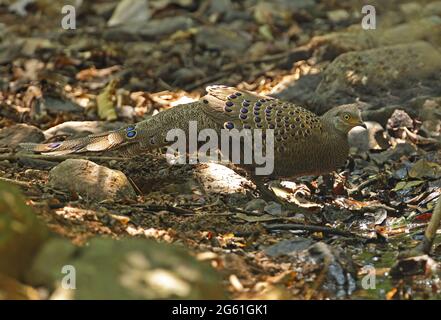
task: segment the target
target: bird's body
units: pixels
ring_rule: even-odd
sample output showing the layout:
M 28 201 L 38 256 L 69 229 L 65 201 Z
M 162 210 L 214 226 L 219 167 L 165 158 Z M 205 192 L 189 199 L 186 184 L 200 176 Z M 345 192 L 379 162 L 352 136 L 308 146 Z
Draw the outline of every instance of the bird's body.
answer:
M 353 127 L 362 124 L 359 110 L 354 107 L 343 106 L 332 109 L 320 117 L 305 109 L 294 104 L 267 97 L 259 96 L 246 91 L 224 86 L 212 86 L 207 88 L 208 94 L 196 102 L 177 106 L 162 112 L 147 120 L 111 132 L 70 140 L 45 144 L 24 144 L 23 147 L 32 151 L 56 155 L 90 151 L 103 151 L 118 148 L 126 154 L 135 155 L 140 152 L 170 145 L 172 142 L 166 140 L 167 133 L 173 129 L 181 129 L 188 135 L 190 121 L 196 121 L 198 130 L 211 128 L 220 134 L 222 129 L 262 129 L 263 134 L 268 129 L 274 129 L 274 170 L 271 177 L 294 177 L 306 175 L 318 175 L 331 172 L 344 163 L 348 154 L 347 132 Z M 245 165 L 246 170 L 254 165 Z

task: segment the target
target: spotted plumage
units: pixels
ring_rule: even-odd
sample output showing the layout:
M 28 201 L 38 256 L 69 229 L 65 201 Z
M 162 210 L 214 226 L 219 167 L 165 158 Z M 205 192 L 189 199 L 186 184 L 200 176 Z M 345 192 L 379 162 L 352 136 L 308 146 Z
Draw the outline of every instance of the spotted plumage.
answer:
M 348 154 L 347 134 L 350 129 L 362 123 L 359 110 L 353 106 L 342 106 L 332 109 L 320 117 L 304 108 L 291 103 L 226 86 L 209 86 L 207 90 L 207 94 L 198 101 L 166 110 L 147 120 L 114 131 L 61 142 L 59 141 L 46 144 L 22 144 L 24 148 L 32 151 L 55 155 L 93 151 L 102 151 L 118 149 L 124 154 L 133 155 L 149 150 L 169 145 L 173 142 L 166 139 L 168 133 L 175 129 L 181 130 L 188 135 L 190 131 L 189 122 L 197 122 L 197 130 L 211 128 L 220 133 L 222 129 L 262 129 L 264 140 L 271 129 L 274 134 L 274 170 L 271 176 L 286 177 L 328 173 L 343 164 Z
M 239 129 L 253 129 L 260 128 L 264 130 L 273 128 L 276 141 L 286 141 L 287 144 L 295 144 L 303 141 L 313 134 L 320 134 L 323 130 L 321 122 L 319 117 L 305 108 L 269 97 L 265 97 L 257 96 L 249 92 L 239 90 L 235 88 L 220 86 L 212 86 L 207 88 L 208 94 L 205 99 L 209 102 L 203 106 L 203 110 L 209 115 L 218 121 L 223 121 L 224 128 L 230 129 L 234 128 Z

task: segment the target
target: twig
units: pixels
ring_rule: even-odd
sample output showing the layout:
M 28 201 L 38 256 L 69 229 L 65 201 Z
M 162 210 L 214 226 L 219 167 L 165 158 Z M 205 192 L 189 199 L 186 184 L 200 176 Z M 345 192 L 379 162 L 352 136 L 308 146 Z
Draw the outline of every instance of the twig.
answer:
M 441 215 L 441 197 L 438 198 L 438 199 L 431 218 L 425 232 L 423 241 L 421 245 L 422 251 L 428 254 L 429 254 L 431 250 L 438 229 L 440 225 Z
M 370 185 L 379 180 L 379 177 L 377 176 L 375 176 L 361 183 L 357 186 L 353 188 L 349 189 L 347 189 L 349 195 L 350 194 L 357 193 L 364 189 L 366 187 Z
M 159 211 L 169 211 L 177 214 L 184 215 L 193 215 L 195 214 L 193 210 L 176 207 L 169 205 L 153 205 L 155 204 L 149 205 L 142 205 L 144 204 L 136 205 L 136 204 L 132 206 L 143 208 L 147 210 L 156 212 Z
M 28 188 L 30 187 L 30 183 L 22 181 L 14 180 L 15 179 L 10 179 L 2 177 L 0 177 L 0 181 L 5 181 L 3 182 L 11 183 L 17 185 L 21 187 Z
M 372 240 L 355 234 L 351 232 L 340 230 L 333 228 L 322 226 L 311 225 L 297 224 L 274 224 L 268 225 L 268 224 L 263 226 L 269 231 L 278 230 L 301 230 L 317 232 L 321 232 L 329 234 L 341 235 L 341 236 L 357 238 L 362 238 L 366 240 Z
M 411 141 L 417 144 L 430 144 L 441 145 L 441 141 L 431 138 L 427 138 L 419 135 L 410 131 L 408 128 L 404 127 L 403 128 L 404 130 L 409 137 Z
M 129 182 L 134 188 L 137 192 L 138 194 L 142 195 L 142 192 L 135 182 L 134 182 L 132 178 L 128 177 L 127 177 L 129 181 Z

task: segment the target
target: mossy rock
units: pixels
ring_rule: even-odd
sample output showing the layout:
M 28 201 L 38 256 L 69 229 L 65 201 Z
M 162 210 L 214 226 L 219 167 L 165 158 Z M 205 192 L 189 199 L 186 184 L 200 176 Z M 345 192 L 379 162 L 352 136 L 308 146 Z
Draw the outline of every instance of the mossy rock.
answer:
M 35 254 L 47 237 L 47 232 L 40 222 L 31 208 L 27 206 L 21 193 L 16 187 L 8 183 L 0 182 L 0 273 L 19 279 L 29 267 Z
M 27 282 L 35 286 L 44 286 L 56 291 L 65 290 L 65 297 L 76 299 L 216 299 L 225 298 L 218 273 L 207 263 L 198 261 L 182 248 L 175 245 L 159 243 L 146 239 L 136 239 L 116 240 L 105 238 L 92 239 L 86 247 L 76 248 L 66 240 L 54 239 L 48 242 L 41 251 L 27 277 Z M 63 283 L 71 285 L 63 288 Z

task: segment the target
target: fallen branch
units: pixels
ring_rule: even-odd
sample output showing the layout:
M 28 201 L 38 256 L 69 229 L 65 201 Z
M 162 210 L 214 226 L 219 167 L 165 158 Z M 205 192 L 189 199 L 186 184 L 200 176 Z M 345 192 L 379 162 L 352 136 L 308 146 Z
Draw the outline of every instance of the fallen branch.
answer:
M 270 231 L 279 230 L 300 230 L 316 232 L 322 232 L 326 234 L 331 234 L 355 238 L 361 238 L 365 240 L 371 240 L 373 239 L 363 237 L 359 235 L 354 234 L 354 233 L 333 228 L 322 226 L 309 225 L 299 224 L 272 224 L 270 225 L 264 225 L 265 228 Z
M 348 194 L 350 195 L 352 194 L 361 192 L 363 189 L 379 180 L 379 176 L 375 176 L 368 179 L 361 183 L 357 186 L 353 188 L 347 189 Z
M 440 225 L 441 215 L 441 195 L 438 199 L 431 218 L 425 232 L 423 241 L 422 242 L 420 246 L 422 250 L 424 253 L 429 254 L 431 250 L 438 229 Z
M 150 211 L 156 211 L 154 212 L 161 211 L 168 211 L 181 215 L 194 215 L 195 213 L 193 210 L 176 207 L 169 205 L 153 205 L 155 204 L 149 205 L 145 205 L 143 204 L 137 205 L 136 204 L 132 206 L 136 207 L 143 208 Z
M 0 181 L 3 181 L 9 183 L 14 184 L 21 187 L 28 188 L 30 187 L 30 183 L 22 181 L 0 177 Z

